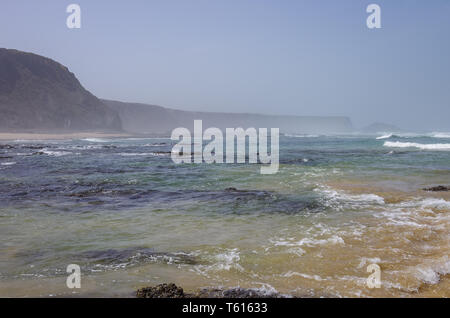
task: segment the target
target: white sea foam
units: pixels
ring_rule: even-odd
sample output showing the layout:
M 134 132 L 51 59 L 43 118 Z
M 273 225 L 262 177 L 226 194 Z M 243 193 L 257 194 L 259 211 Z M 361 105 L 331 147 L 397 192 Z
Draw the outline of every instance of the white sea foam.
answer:
M 123 156 L 128 156 L 126 157 L 131 156 L 129 157 L 138 156 L 149 156 L 153 154 L 151 153 L 118 153 L 118 155 Z
M 212 264 L 204 265 L 206 264 L 200 264 L 193 267 L 192 271 L 208 278 L 211 272 L 229 271 L 233 269 L 243 272 L 244 268 L 239 264 L 240 260 L 240 253 L 239 249 L 235 248 L 233 249 L 227 249 L 223 250 L 217 254 L 213 255 L 204 255 Z M 197 256 L 202 254 L 204 253 L 198 253 Z
M 392 137 L 394 135 L 392 134 L 386 134 L 388 135 L 384 135 L 376 138 L 377 140 L 388 139 Z
M 172 138 L 164 137 L 142 137 L 140 138 L 132 137 L 130 138 L 126 138 L 116 139 L 119 141 L 137 141 L 154 140 L 169 140 Z
M 325 197 L 324 200 L 325 200 L 324 204 L 331 207 L 339 209 L 346 207 L 350 207 L 354 206 L 359 207 L 362 205 L 372 205 L 374 204 L 381 205 L 385 204 L 384 199 L 376 194 L 349 194 L 326 187 L 322 187 L 314 190 L 319 191 L 323 193 Z
M 423 282 L 427 284 L 436 284 L 440 282 L 440 276 L 446 275 L 450 273 L 450 260 L 448 256 L 445 256 L 441 258 L 428 263 L 423 264 L 410 268 L 409 270 L 414 273 L 416 278 Z
M 291 271 L 288 272 L 280 276 L 289 278 L 295 276 L 303 277 L 304 278 L 318 281 L 322 281 L 327 280 L 317 275 L 311 275 L 297 272 Z
M 242 268 L 239 264 L 240 258 L 240 254 L 239 250 L 236 248 L 234 249 L 230 249 L 224 252 L 219 254 L 215 257 L 218 262 L 217 264 L 216 262 L 216 268 L 220 270 L 225 270 L 229 271 L 232 268 L 236 268 L 240 270 L 242 270 Z
M 60 147 L 57 149 L 64 150 L 70 150 L 79 149 L 83 150 L 98 149 L 102 149 L 103 146 L 99 145 L 77 145 L 73 146 L 68 146 Z
M 433 132 L 431 136 L 435 138 L 450 138 L 450 133 L 446 132 Z
M 266 283 L 256 283 L 261 285 L 261 287 L 257 288 L 250 288 L 250 290 L 252 290 L 259 294 L 261 294 L 265 296 L 270 296 L 279 294 L 279 292 L 272 286 Z M 287 296 L 286 294 L 285 296 Z
M 47 149 L 43 149 L 42 152 L 43 153 L 47 155 L 52 156 L 58 157 L 63 156 L 70 155 L 75 154 L 73 155 L 78 155 L 81 153 L 75 153 L 64 151 L 52 151 Z
M 171 154 L 167 153 L 149 152 L 147 153 L 118 153 L 118 155 L 126 157 L 146 156 L 168 156 Z
M 84 141 L 90 142 L 101 143 L 110 142 L 111 140 L 104 139 L 98 138 L 87 138 L 85 139 L 81 139 Z
M 317 239 L 305 237 L 298 241 L 294 241 L 290 239 L 285 239 L 271 240 L 271 243 L 275 246 L 298 247 L 306 246 L 307 247 L 323 246 L 330 245 L 345 245 L 344 239 L 337 235 L 333 235 L 325 239 Z M 300 250 L 303 252 L 305 250 Z
M 319 135 L 311 134 L 302 134 L 298 135 L 296 134 L 284 134 L 284 136 L 294 138 L 315 138 L 320 137 Z
M 435 198 L 427 198 L 420 201 L 419 202 L 420 206 L 427 208 L 433 208 L 443 209 L 447 208 L 450 209 L 450 202 L 443 199 Z
M 384 144 L 385 147 L 402 148 L 418 148 L 424 150 L 450 150 L 450 144 L 424 144 L 408 142 L 401 142 L 395 141 L 397 142 L 392 142 L 386 141 Z
M 11 166 L 16 164 L 16 162 L 3 162 L 5 163 L 1 163 L 0 165 L 5 166 Z

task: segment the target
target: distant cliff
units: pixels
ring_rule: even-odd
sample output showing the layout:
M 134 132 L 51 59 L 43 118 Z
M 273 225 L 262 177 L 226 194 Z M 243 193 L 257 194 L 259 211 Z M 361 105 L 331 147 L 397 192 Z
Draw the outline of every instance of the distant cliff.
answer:
M 111 109 L 84 88 L 72 73 L 64 66 L 48 58 L 29 53 L 0 48 L 0 131 L 23 130 L 71 131 L 94 130 L 121 130 L 121 122 L 117 112 Z
M 286 133 L 309 134 L 346 133 L 353 131 L 353 127 L 349 118 L 345 117 L 339 117 L 289 116 L 279 116 L 243 113 L 227 113 L 197 112 L 176 110 L 153 105 L 120 102 L 107 100 L 103 100 L 103 102 L 118 112 L 121 118 L 124 130 L 134 133 L 170 133 L 174 128 L 181 127 L 192 129 L 194 120 L 199 119 L 203 120 L 203 124 L 204 128 L 215 127 L 223 129 L 240 127 L 245 128 L 253 127 L 258 128 L 280 128 L 280 132 Z
M 348 117 L 326 117 L 280 116 L 242 113 L 219 113 L 183 111 L 151 105 L 128 103 L 98 99 L 84 88 L 73 74 L 64 66 L 50 59 L 34 54 L 0 48 L 0 131 L 94 131 L 117 131 L 122 129 L 131 133 L 150 134 L 168 134 L 176 127 L 184 127 L 192 129 L 194 120 L 199 119 L 203 120 L 204 128 L 211 127 L 222 128 L 280 128 L 281 133 L 305 133 L 309 134 L 332 133 L 346 133 L 354 130 Z

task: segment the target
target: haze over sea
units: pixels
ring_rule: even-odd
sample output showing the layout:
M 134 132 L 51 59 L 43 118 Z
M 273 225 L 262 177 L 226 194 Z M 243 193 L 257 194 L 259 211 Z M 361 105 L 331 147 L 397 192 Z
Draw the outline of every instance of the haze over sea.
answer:
M 370 296 L 450 296 L 450 239 L 450 198 L 447 192 L 425 192 L 422 188 L 450 183 L 450 133 L 438 132 L 430 134 L 400 134 L 323 136 L 319 135 L 286 135 L 280 137 L 280 171 L 274 175 L 261 175 L 258 164 L 174 164 L 170 157 L 173 141 L 167 138 L 115 138 L 60 140 L 14 140 L 0 142 L 0 296 L 60 296 L 78 294 L 82 296 L 131 296 L 137 288 L 172 281 L 189 292 L 205 287 L 237 287 L 254 288 L 268 294 L 276 292 L 293 296 Z M 65 285 L 67 264 L 80 264 L 82 273 L 82 289 L 70 291 Z M 381 267 L 381 289 L 370 289 L 366 287 L 367 266 L 374 263 Z

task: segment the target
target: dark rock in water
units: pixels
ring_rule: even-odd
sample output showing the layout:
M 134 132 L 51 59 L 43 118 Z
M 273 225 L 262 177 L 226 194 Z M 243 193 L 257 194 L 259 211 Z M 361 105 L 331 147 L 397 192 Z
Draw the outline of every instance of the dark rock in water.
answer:
M 11 145 L 5 144 L 1 145 L 0 144 L 0 149 L 15 149 L 15 147 Z
M 268 292 L 264 292 L 256 289 L 236 288 L 221 290 L 223 289 L 203 289 L 198 292 L 192 294 L 184 293 L 183 289 L 172 283 L 168 284 L 161 284 L 154 287 L 148 287 L 140 289 L 135 293 L 138 298 L 282 298 L 286 297 L 277 293 Z
M 44 148 L 44 146 L 38 146 L 30 145 L 28 146 L 22 146 L 23 150 L 24 149 L 39 150 Z
M 194 295 L 195 297 L 202 298 L 284 298 L 285 296 L 279 294 L 274 292 L 265 292 L 260 290 L 248 288 L 234 288 L 230 289 L 223 290 L 219 289 L 203 289 Z
M 234 192 L 238 191 L 238 189 L 233 187 L 228 187 L 230 188 L 226 188 L 225 191 L 230 192 Z
M 450 191 L 450 187 L 447 187 L 445 186 L 440 185 L 438 186 L 428 188 L 424 188 L 423 190 L 433 192 L 439 192 L 446 191 Z
M 186 296 L 182 288 L 178 287 L 175 284 L 172 283 L 168 284 L 161 284 L 154 287 L 150 287 L 139 289 L 135 295 L 139 298 L 185 298 Z
M 271 194 L 267 191 L 253 190 L 241 190 L 234 187 L 230 187 L 223 190 L 226 192 L 230 192 L 247 193 L 258 193 L 263 194 L 261 193 L 267 194 Z
M 103 193 L 104 190 L 101 188 L 99 189 L 92 189 L 76 193 L 73 193 L 69 194 L 69 196 L 74 197 L 84 198 L 87 197 L 100 194 Z

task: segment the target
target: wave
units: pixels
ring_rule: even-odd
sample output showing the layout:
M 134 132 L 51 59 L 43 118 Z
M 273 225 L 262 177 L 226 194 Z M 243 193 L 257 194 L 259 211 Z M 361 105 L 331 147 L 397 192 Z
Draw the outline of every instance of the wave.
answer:
M 16 162 L 3 162 L 5 163 L 1 163 L 0 165 L 5 166 L 11 166 L 16 164 Z
M 299 135 L 293 134 L 284 134 L 284 136 L 294 138 L 316 138 L 320 137 L 319 135 L 309 134 L 303 134 Z
M 377 140 L 388 139 L 394 136 L 392 135 L 394 134 L 386 134 L 388 135 L 384 135 L 376 138 Z
M 101 143 L 110 142 L 110 140 L 98 138 L 85 138 L 87 139 L 82 139 L 82 141 L 93 142 L 97 143 Z
M 201 257 L 207 261 L 207 264 L 198 264 L 194 266 L 193 271 L 203 276 L 208 277 L 215 272 L 226 271 L 230 271 L 235 270 L 243 273 L 244 269 L 240 264 L 241 257 L 240 256 L 240 252 L 238 248 L 234 248 L 232 249 L 228 249 L 222 250 L 217 253 L 212 255 L 208 253 L 194 252 L 193 253 L 198 256 L 202 253 Z
M 293 241 L 290 239 L 279 238 L 281 239 L 270 240 L 273 246 L 300 247 L 306 246 L 307 247 L 323 246 L 338 245 L 345 245 L 345 242 L 343 238 L 337 235 L 333 235 L 327 238 L 312 238 L 306 237 L 301 239 L 297 241 Z
M 433 133 L 432 133 L 431 137 L 438 138 L 450 138 L 450 133 L 439 132 L 435 132 Z
M 169 156 L 170 154 L 170 152 L 148 152 L 146 153 L 118 153 L 118 155 L 126 157 L 130 157 L 145 156 Z
M 53 151 L 46 149 L 44 149 L 40 151 L 42 152 L 42 153 L 47 155 L 52 156 L 58 157 L 68 155 L 80 155 L 80 153 L 76 153 L 65 151 Z
M 372 205 L 384 205 L 385 203 L 384 198 L 381 197 L 375 194 L 349 194 L 342 191 L 337 191 L 331 188 L 325 187 L 319 187 L 313 191 L 320 192 L 324 197 L 324 205 L 330 207 L 335 208 L 339 210 L 345 207 L 352 208 L 360 208 L 361 206 Z
M 448 132 L 442 132 L 422 133 L 392 133 L 384 132 L 383 135 L 376 138 L 378 140 L 380 140 L 392 138 L 409 138 L 407 139 L 416 138 L 436 138 L 441 139 L 446 138 L 450 138 L 450 133 Z
M 397 142 L 390 142 L 388 141 L 384 143 L 385 148 L 386 147 L 399 148 L 418 148 L 424 150 L 450 150 L 450 144 L 424 144 L 409 142 L 401 142 L 395 141 Z

